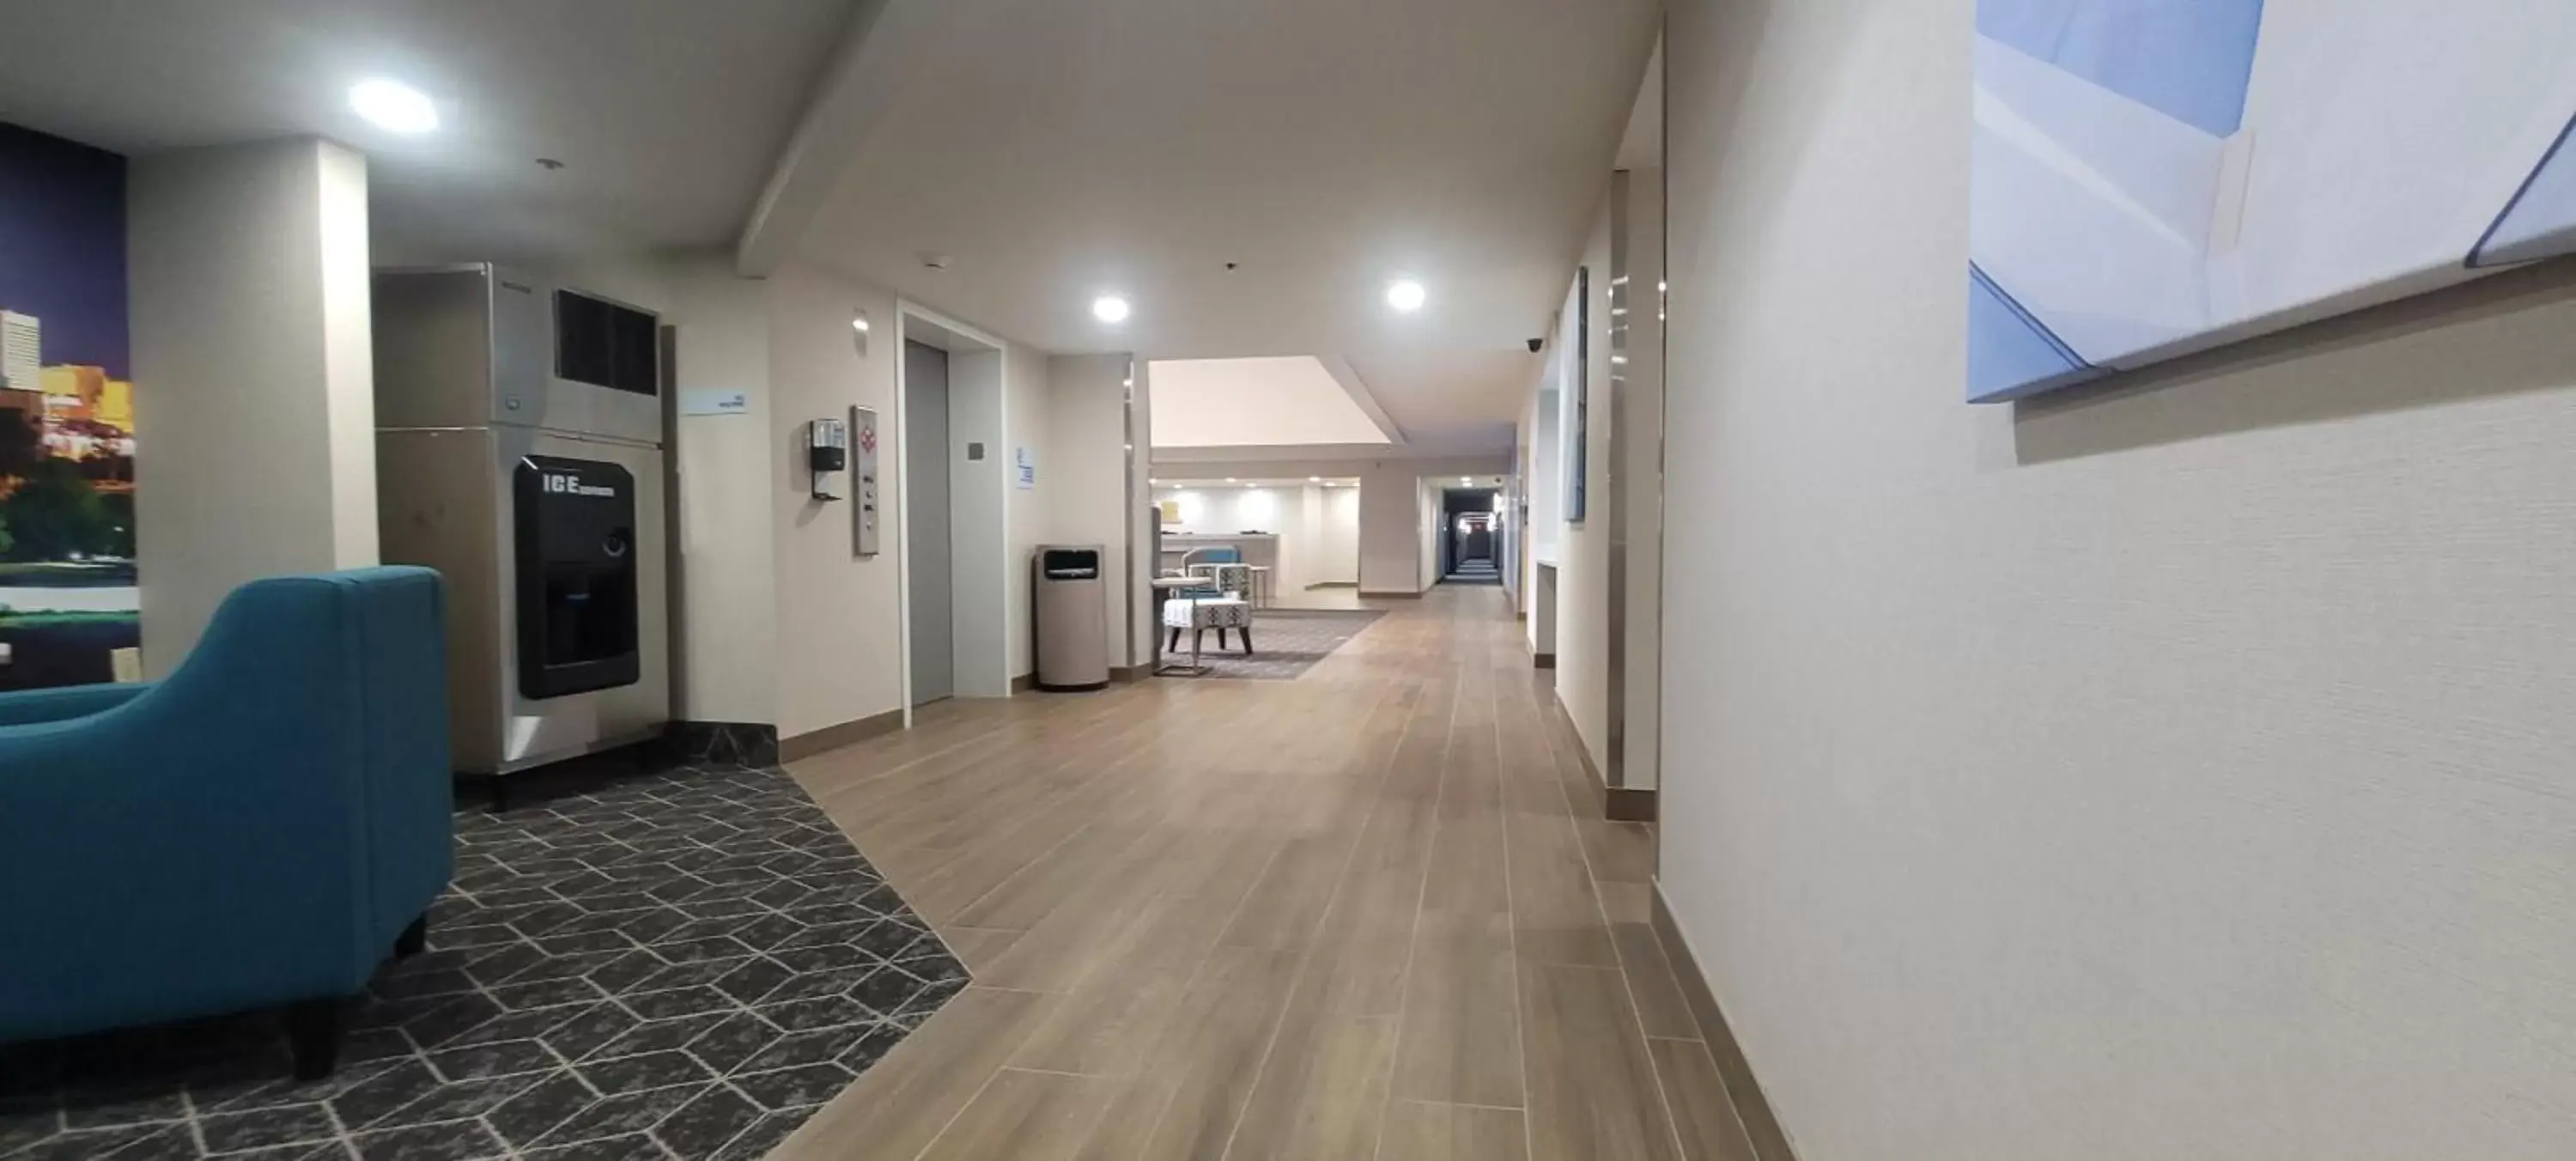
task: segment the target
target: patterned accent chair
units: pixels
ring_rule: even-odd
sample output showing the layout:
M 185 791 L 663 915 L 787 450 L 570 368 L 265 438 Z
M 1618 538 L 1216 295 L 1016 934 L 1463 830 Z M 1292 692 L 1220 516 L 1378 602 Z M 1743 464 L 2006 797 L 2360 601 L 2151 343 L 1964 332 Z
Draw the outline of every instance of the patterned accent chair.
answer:
M 1200 563 L 1189 566 L 1191 575 L 1207 577 L 1209 582 L 1205 588 L 1210 596 L 1244 597 L 1250 592 L 1253 574 L 1251 565 L 1228 562 L 1224 563 Z M 1204 590 L 1194 588 L 1187 593 L 1196 594 Z
M 1227 630 L 1239 631 L 1244 656 L 1252 655 L 1251 608 L 1241 597 L 1228 596 L 1219 598 L 1177 599 L 1166 602 L 1163 608 L 1163 624 L 1170 636 L 1165 652 L 1178 653 L 1181 631 L 1191 631 L 1190 664 L 1180 672 L 1197 673 L 1204 669 L 1200 662 L 1204 633 L 1211 628 L 1217 631 L 1219 649 L 1225 649 Z

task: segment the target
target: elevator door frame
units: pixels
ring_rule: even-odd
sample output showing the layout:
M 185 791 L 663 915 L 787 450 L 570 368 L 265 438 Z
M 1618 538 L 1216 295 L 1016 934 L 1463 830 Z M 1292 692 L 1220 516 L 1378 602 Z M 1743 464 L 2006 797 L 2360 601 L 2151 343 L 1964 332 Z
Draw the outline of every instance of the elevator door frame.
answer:
M 1001 339 L 908 301 L 898 301 L 894 319 L 895 423 L 901 476 L 909 476 L 909 416 L 905 409 L 904 343 L 916 341 L 948 352 L 949 390 L 950 527 L 953 697 L 1010 697 L 1014 684 L 1012 640 L 1027 638 L 1027 560 L 1009 561 L 1007 506 L 1014 491 L 1009 478 L 1014 437 L 1007 429 L 1003 403 L 1011 354 Z M 905 517 L 896 524 L 897 553 L 905 563 L 898 571 L 903 689 L 901 703 L 909 728 L 917 699 L 912 687 L 913 599 L 909 564 L 914 530 L 908 487 L 899 502 Z M 981 458 L 970 457 L 969 448 L 980 443 Z

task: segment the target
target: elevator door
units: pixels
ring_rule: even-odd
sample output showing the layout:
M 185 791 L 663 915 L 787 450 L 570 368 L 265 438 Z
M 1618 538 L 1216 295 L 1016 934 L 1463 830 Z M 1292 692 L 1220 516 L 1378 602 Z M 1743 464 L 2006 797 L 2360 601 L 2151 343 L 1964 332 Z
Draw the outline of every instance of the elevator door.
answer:
M 912 701 L 917 706 L 954 695 L 954 654 L 948 353 L 909 340 L 905 345 L 905 466 L 906 518 L 910 527 L 907 569 L 911 597 L 910 618 Z

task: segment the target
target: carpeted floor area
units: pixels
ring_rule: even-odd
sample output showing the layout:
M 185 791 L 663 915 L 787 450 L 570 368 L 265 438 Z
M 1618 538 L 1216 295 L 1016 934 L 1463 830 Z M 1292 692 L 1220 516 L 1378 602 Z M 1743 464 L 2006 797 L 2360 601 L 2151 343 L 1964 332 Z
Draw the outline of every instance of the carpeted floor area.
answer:
M 1253 655 L 1246 657 L 1229 634 L 1229 648 L 1220 650 L 1213 630 L 1205 638 L 1200 660 L 1207 670 L 1203 677 L 1276 680 L 1295 679 L 1383 615 L 1381 610 L 1303 610 L 1264 608 L 1254 612 Z M 1179 655 L 1165 654 L 1165 661 L 1186 664 L 1189 634 L 1184 632 Z
M 460 813 L 457 879 L 433 910 L 428 952 L 383 969 L 358 1007 L 338 1072 L 321 1082 L 295 1083 L 277 1019 L 257 1014 L 0 1049 L 0 1158 L 254 1158 L 263 1161 L 513 1158 L 758 1158 L 966 985 L 967 972 L 788 775 L 777 768 L 701 762 L 501 814 Z

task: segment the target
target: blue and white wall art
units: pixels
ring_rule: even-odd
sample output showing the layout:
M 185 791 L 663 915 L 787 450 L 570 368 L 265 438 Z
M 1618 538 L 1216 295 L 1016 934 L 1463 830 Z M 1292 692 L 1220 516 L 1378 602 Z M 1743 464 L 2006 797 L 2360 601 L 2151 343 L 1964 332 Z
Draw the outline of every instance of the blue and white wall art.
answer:
M 1968 397 L 1976 403 L 2015 399 L 2455 283 L 2507 266 L 2576 251 L 2576 66 L 2576 0 L 1977 0 L 1972 177 Z

